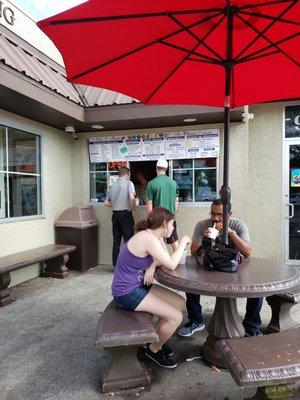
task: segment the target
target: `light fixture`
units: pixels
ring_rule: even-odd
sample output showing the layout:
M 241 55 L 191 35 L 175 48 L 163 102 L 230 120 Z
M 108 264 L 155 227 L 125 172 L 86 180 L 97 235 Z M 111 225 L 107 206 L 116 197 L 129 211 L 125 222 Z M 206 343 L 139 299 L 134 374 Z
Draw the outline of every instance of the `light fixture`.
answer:
M 95 124 L 91 126 L 93 129 L 98 129 L 96 130 L 104 129 L 104 126 L 99 124 Z
M 184 121 L 182 122 L 188 122 L 186 123 L 194 122 L 198 119 L 195 118 L 187 118 L 182 120 Z

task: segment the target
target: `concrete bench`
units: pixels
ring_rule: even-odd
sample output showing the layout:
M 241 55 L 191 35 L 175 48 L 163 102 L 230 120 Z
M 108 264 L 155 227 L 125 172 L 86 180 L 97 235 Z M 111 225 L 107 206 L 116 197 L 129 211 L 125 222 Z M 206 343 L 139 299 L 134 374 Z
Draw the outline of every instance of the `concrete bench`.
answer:
M 102 375 L 101 384 L 103 393 L 136 387 L 149 385 L 150 379 L 146 370 L 142 364 L 137 360 L 137 352 L 139 347 L 144 344 L 151 342 L 158 341 L 158 336 L 153 322 L 153 318 L 150 313 L 129 311 L 120 309 L 113 300 L 103 312 L 98 323 L 97 334 L 96 347 L 105 348 L 109 349 L 111 356 L 111 361 Z
M 3 307 L 11 302 L 9 289 L 7 289 L 11 281 L 10 272 L 14 271 L 33 264 L 41 262 L 45 262 L 46 266 L 43 270 L 43 276 L 47 277 L 62 278 L 66 278 L 67 270 L 66 264 L 68 260 L 68 253 L 72 252 L 77 248 L 72 245 L 66 245 L 52 244 L 20 252 L 2 257 L 0 257 L 0 307 Z
M 268 303 L 271 308 L 272 313 L 270 322 L 267 328 L 267 332 L 271 333 L 289 330 L 299 328 L 300 324 L 291 317 L 290 312 L 292 307 L 300 301 L 300 285 L 290 293 L 286 294 L 273 295 L 266 298 Z
M 300 329 L 296 329 L 290 331 L 275 333 L 269 335 L 235 339 L 223 339 L 217 342 L 217 347 L 226 366 L 231 374 L 237 385 L 244 387 L 258 387 L 257 392 L 253 399 L 261 400 L 268 399 L 283 399 L 295 393 L 297 389 L 297 383 L 300 379 Z

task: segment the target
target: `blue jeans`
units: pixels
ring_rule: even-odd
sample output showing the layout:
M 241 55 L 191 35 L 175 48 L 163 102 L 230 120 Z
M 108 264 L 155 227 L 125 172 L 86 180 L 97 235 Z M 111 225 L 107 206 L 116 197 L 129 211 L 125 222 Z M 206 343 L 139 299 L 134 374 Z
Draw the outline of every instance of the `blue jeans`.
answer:
M 251 332 L 259 330 L 261 328 L 261 324 L 260 311 L 262 306 L 263 298 L 248 298 L 247 301 L 246 312 L 245 317 L 243 323 L 244 327 L 247 332 Z M 200 295 L 190 293 L 186 293 L 186 299 L 187 297 L 186 306 L 187 308 L 189 321 L 192 323 L 202 324 L 203 320 L 202 307 L 200 303 Z
M 145 286 L 147 285 L 142 285 L 135 288 L 135 289 L 128 293 L 124 295 L 116 297 L 114 297 L 114 299 L 119 307 L 128 310 L 134 311 L 148 293 L 152 286 L 153 285 Z

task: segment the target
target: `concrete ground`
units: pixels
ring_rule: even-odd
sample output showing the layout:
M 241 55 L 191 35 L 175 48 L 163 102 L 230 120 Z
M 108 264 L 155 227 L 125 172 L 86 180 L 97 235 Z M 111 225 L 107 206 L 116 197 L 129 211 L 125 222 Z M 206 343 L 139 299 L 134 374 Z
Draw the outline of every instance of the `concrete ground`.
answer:
M 82 274 L 71 271 L 65 280 L 37 278 L 11 288 L 13 302 L 0 310 L 0 400 L 95 400 L 113 398 L 117 400 L 122 399 L 161 400 L 239 400 L 252 396 L 256 389 L 244 389 L 237 387 L 227 370 L 216 371 L 203 364 L 200 358 L 190 362 L 185 360 L 190 357 L 199 355 L 199 348 L 208 333 L 204 330 L 185 340 L 175 336 L 168 342 L 175 351 L 175 356 L 179 364 L 175 370 L 168 370 L 153 366 L 149 361 L 146 365 L 152 380 L 151 388 L 106 395 L 100 394 L 100 376 L 109 358 L 105 351 L 95 348 L 96 327 L 99 316 L 111 299 L 110 288 L 112 277 L 111 267 L 100 266 Z M 206 322 L 213 312 L 214 299 L 203 296 L 202 303 L 204 307 Z M 265 326 L 270 318 L 269 306 L 264 302 L 262 317 Z M 246 302 L 242 298 L 239 302 L 239 310 L 243 316 Z M 295 306 L 294 317 L 300 318 L 299 306 Z M 300 399 L 300 392 L 290 400 Z

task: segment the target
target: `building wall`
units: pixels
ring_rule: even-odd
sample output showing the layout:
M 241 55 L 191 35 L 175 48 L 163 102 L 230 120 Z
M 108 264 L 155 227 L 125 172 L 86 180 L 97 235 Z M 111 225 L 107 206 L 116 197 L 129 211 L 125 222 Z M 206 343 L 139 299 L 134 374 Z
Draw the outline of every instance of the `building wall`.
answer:
M 249 161 L 248 159 L 249 149 L 248 123 L 231 124 L 230 141 L 230 185 L 232 189 L 232 195 L 233 209 L 236 216 L 243 219 L 248 223 L 248 211 L 247 204 L 249 180 Z M 97 133 L 92 133 L 74 142 L 73 146 L 72 163 L 72 196 L 74 205 L 87 204 L 89 201 L 89 191 L 88 170 L 89 166 L 88 153 L 88 137 L 94 137 L 101 134 Z M 105 207 L 101 204 L 97 204 L 93 206 L 99 223 L 99 264 L 111 264 L 112 239 L 111 226 L 111 209 Z M 177 216 L 178 233 L 181 235 L 185 233 L 192 236 L 194 227 L 197 221 L 209 217 L 209 204 L 200 207 L 196 204 L 180 204 Z M 161 132 L 180 131 L 190 129 L 208 128 L 207 124 L 206 126 L 199 126 L 177 127 L 135 131 L 131 130 L 126 133 Z M 221 144 L 219 166 L 219 188 L 222 181 L 223 143 L 222 125 L 209 125 L 210 128 L 221 128 Z M 145 207 L 138 207 L 135 212 L 134 216 L 136 221 L 142 219 L 145 214 Z M 124 135 L 125 131 L 120 131 L 113 134 Z M 102 132 L 101 136 L 109 135 L 109 133 Z
M 229 179 L 232 192 L 232 203 L 234 215 L 244 220 L 249 227 L 253 246 L 253 256 L 283 261 L 283 255 L 283 147 L 282 143 L 283 105 L 273 105 L 251 106 L 255 118 L 249 122 L 231 125 L 230 140 L 230 170 Z M 88 134 L 75 141 L 59 131 L 0 110 L 0 123 L 42 135 L 42 167 L 43 217 L 26 221 L 4 222 L 0 223 L 0 256 L 48 244 L 54 242 L 54 223 L 62 211 L 71 206 L 89 203 L 89 182 L 88 137 L 97 136 L 97 133 Z M 97 203 L 94 207 L 99 224 L 99 264 L 111 264 L 112 235 L 111 230 L 111 209 Z M 177 216 L 178 230 L 180 236 L 185 233 L 192 236 L 194 227 L 197 221 L 208 217 L 209 205 L 201 206 L 194 204 L 180 204 Z M 12 273 L 12 285 L 39 275 L 39 265 L 34 265 Z M 223 153 L 223 139 L 222 126 L 210 124 L 209 128 L 221 128 L 221 146 L 219 164 L 219 189 L 223 179 L 222 173 Z M 147 130 L 147 132 L 170 131 L 178 131 L 192 128 L 189 126 Z M 145 216 L 145 207 L 138 207 L 135 212 L 136 222 Z M 207 128 L 207 126 L 193 126 L 192 129 Z M 123 135 L 123 131 L 113 133 Z M 101 135 L 107 135 L 104 131 Z M 129 133 L 138 132 L 133 130 Z
M 283 178 L 284 174 L 283 167 L 283 126 L 284 106 L 281 104 L 268 104 L 264 105 L 258 105 L 251 107 L 251 112 L 254 113 L 254 119 L 249 122 L 249 170 L 250 182 L 248 195 L 249 219 L 249 225 L 252 232 L 252 240 L 254 251 L 256 256 L 279 261 L 284 261 L 284 235 Z
M 71 151 L 73 140 L 63 133 L 57 130 L 24 118 L 19 117 L 10 113 L 0 110 L 0 123 L 4 125 L 11 126 L 30 132 L 41 135 L 42 182 L 43 208 L 43 215 L 41 218 L 28 220 L 21 220 L 13 222 L 0 221 L 0 256 L 6 255 L 44 245 L 54 243 L 54 222 L 59 216 L 61 212 L 72 205 L 71 176 Z M 12 279 L 11 286 L 31 278 L 39 275 L 39 265 L 35 265 L 16 271 L 11 274 Z

